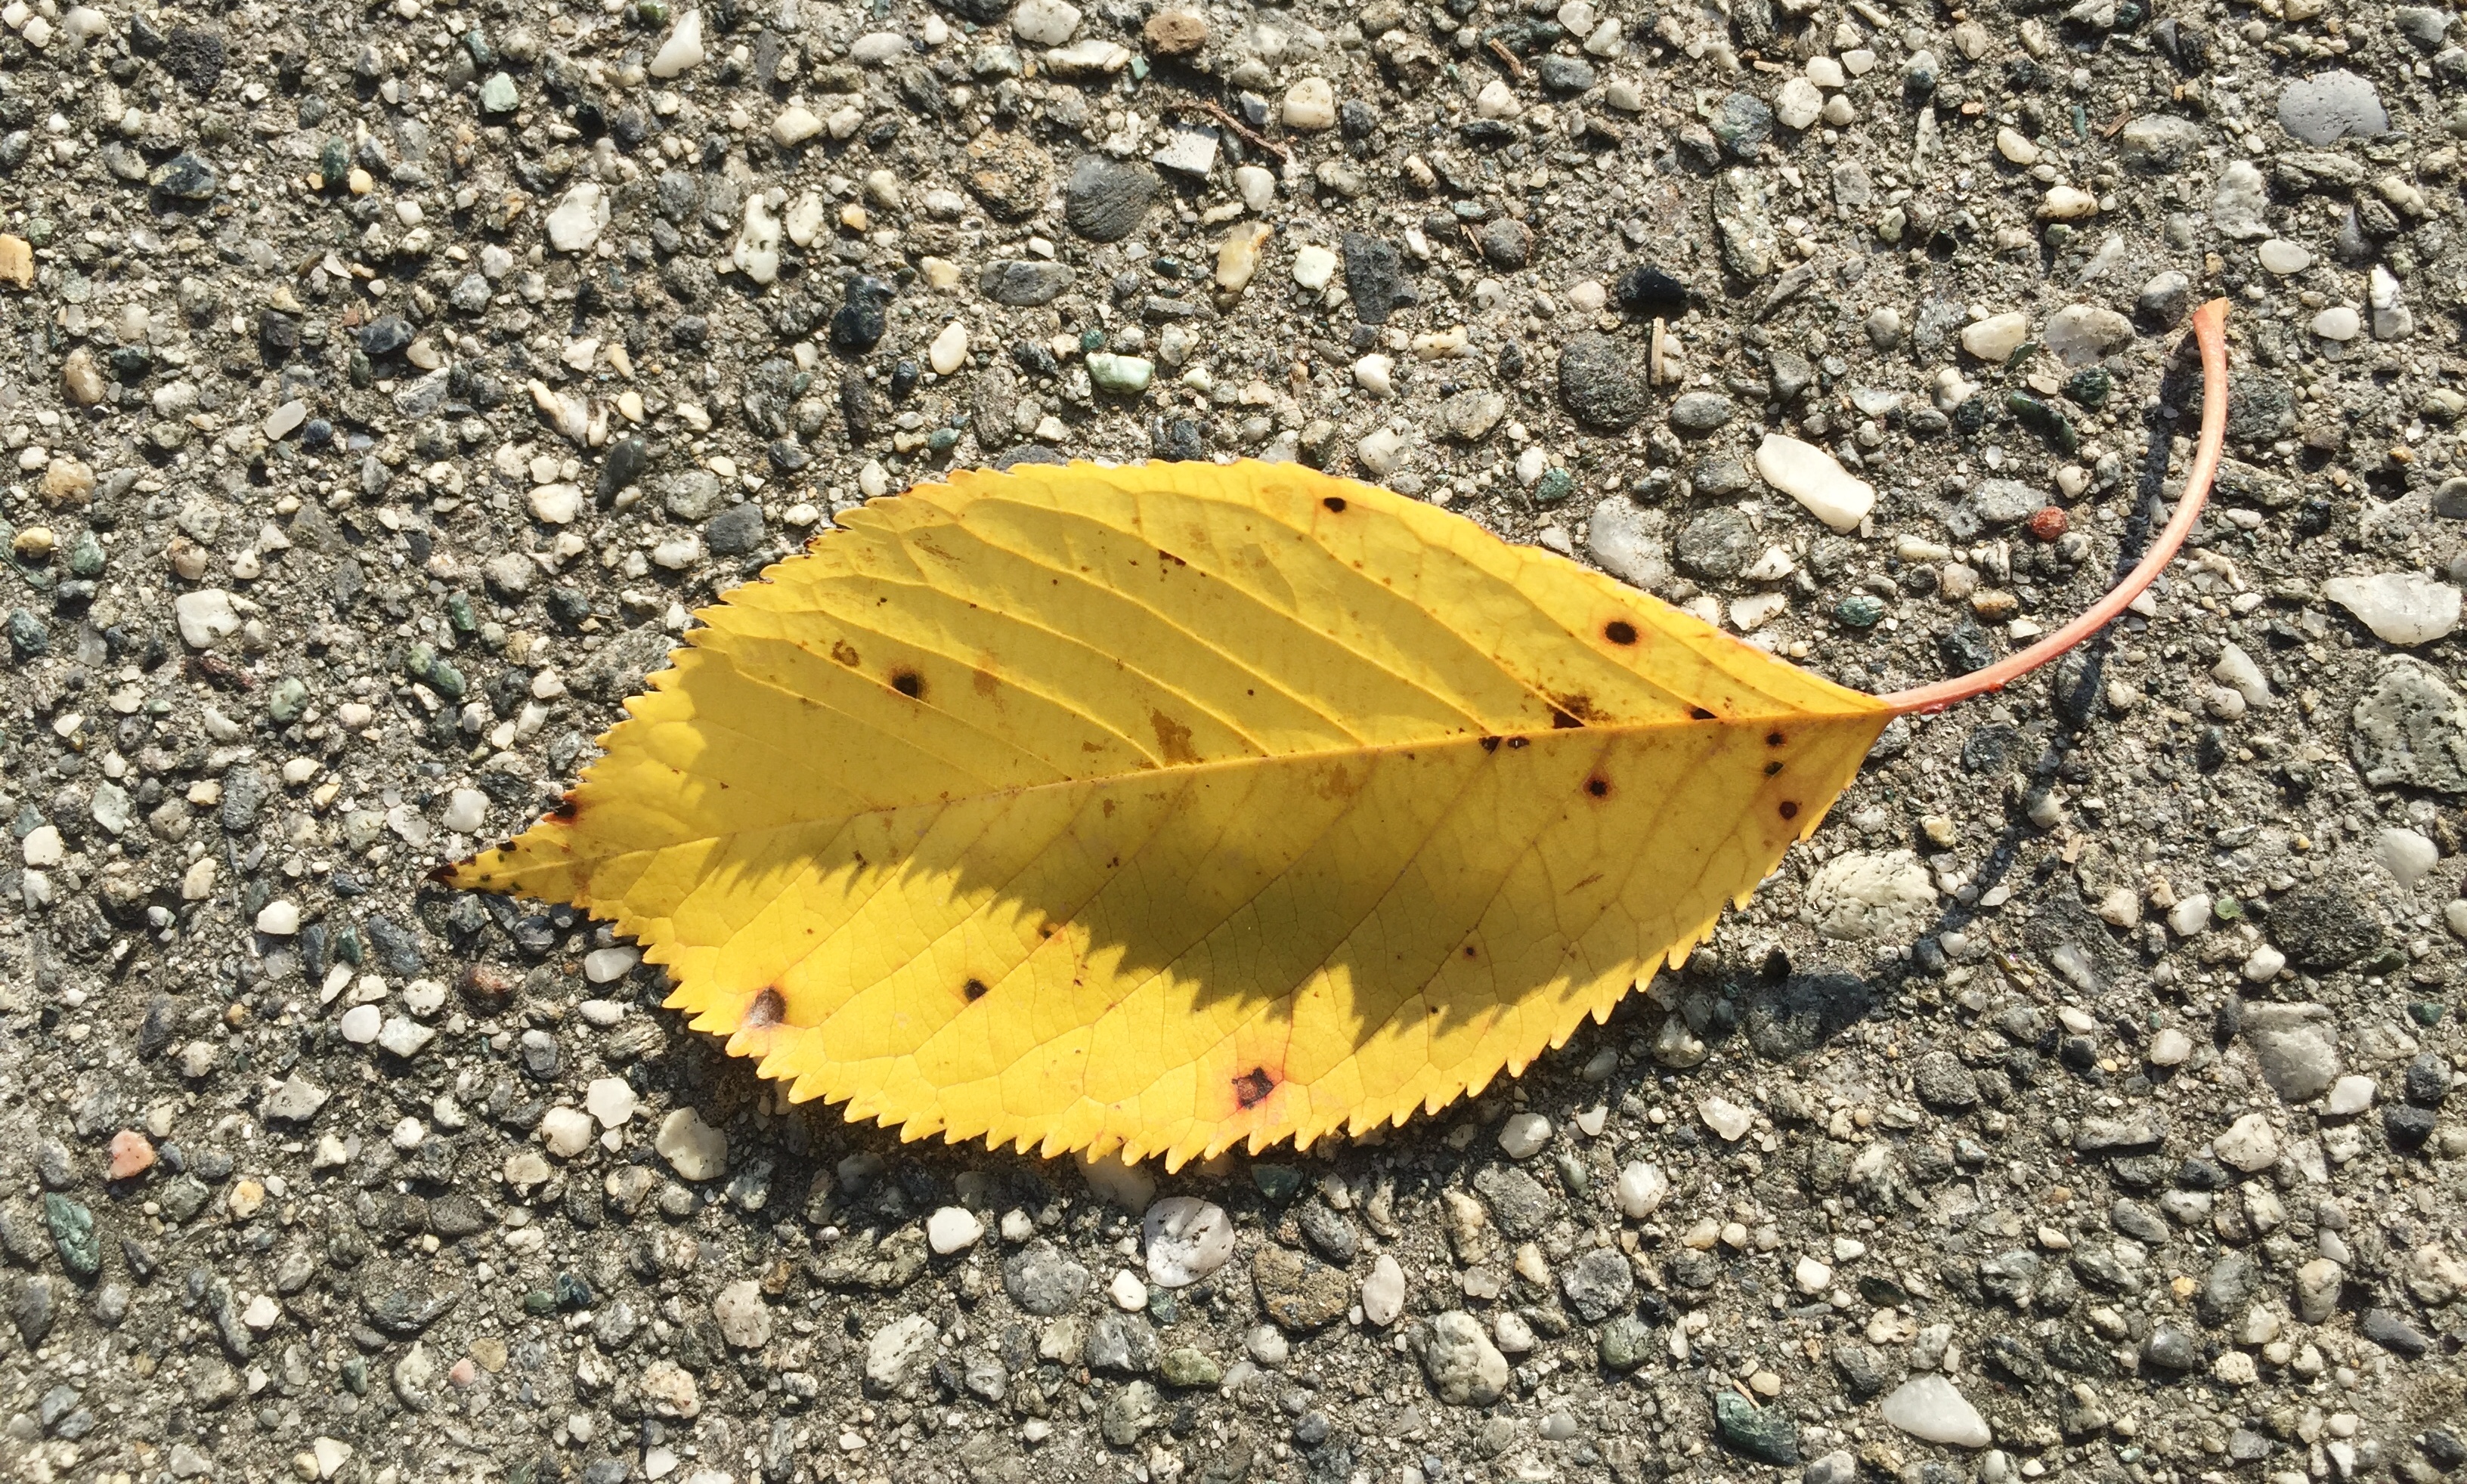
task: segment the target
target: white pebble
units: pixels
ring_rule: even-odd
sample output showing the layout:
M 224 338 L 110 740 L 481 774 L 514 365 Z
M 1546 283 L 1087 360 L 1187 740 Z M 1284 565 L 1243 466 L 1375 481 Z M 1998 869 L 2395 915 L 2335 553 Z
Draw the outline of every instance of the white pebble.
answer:
M 1292 268 L 1293 279 L 1301 287 L 1315 292 L 1324 289 L 1332 280 L 1339 261 L 1337 255 L 1325 247 L 1316 244 L 1305 244 L 1297 250 Z
M 604 1128 L 613 1129 L 625 1124 L 638 1109 L 639 1099 L 631 1086 L 622 1078 L 610 1076 L 594 1079 L 587 1087 L 584 1101 L 585 1110 Z
M 1233 1225 L 1223 1207 L 1192 1196 L 1171 1196 L 1157 1202 L 1145 1213 L 1143 1224 L 1146 1269 L 1151 1281 L 1166 1289 L 1184 1288 L 1221 1270 L 1233 1255 L 1234 1245 Z
M 1138 1312 L 1144 1309 L 1147 1303 L 1147 1290 L 1145 1282 L 1136 1273 L 1126 1269 L 1119 1270 L 1109 1285 L 1109 1294 L 1117 1306 L 1128 1312 Z
M 257 914 L 254 924 L 258 933 L 272 936 L 291 936 L 299 931 L 301 914 L 298 905 L 286 899 L 278 898 L 267 903 Z
M 929 1246 L 938 1254 L 948 1255 L 973 1247 L 984 1235 L 984 1222 L 972 1212 L 962 1206 L 944 1206 L 934 1211 L 927 1221 L 926 1232 Z
M 457 788 L 450 793 L 446 806 L 441 818 L 441 823 L 448 831 L 465 834 L 477 834 L 485 823 L 488 802 L 488 797 L 478 789 Z
M 566 1106 L 559 1106 L 549 1110 L 542 1117 L 540 1125 L 545 1144 L 550 1153 L 561 1158 L 571 1158 L 591 1147 L 595 1132 L 592 1118 L 585 1111 Z
M 2351 1116 L 2368 1110 L 2376 1099 L 2378 1089 L 2373 1077 L 2363 1074 L 2349 1074 L 2338 1078 L 2331 1087 L 2325 1102 L 2325 1112 L 2332 1116 Z
M 1832 1267 L 1813 1256 L 1802 1256 L 1794 1270 L 1794 1281 L 1803 1294 L 1822 1294 L 1831 1284 L 1834 1274 Z
M 699 11 L 688 11 L 680 19 L 645 69 L 653 79 L 669 79 L 701 63 L 706 58 L 702 41 L 702 25 Z
M 928 356 L 933 370 L 939 374 L 949 375 L 957 371 L 965 361 L 969 344 L 969 331 L 964 322 L 953 321 L 939 333 L 929 348 Z
M 1526 1159 L 1538 1153 L 1550 1142 L 1553 1130 L 1550 1119 L 1537 1113 L 1526 1112 L 1512 1114 L 1503 1121 L 1497 1135 L 1498 1146 L 1512 1159 Z
M 662 1122 L 654 1137 L 654 1150 L 672 1166 L 679 1178 L 690 1181 L 708 1180 L 725 1172 L 729 1139 L 723 1131 L 708 1126 L 692 1109 L 680 1109 L 669 1113 Z
M 363 1004 L 349 1008 L 339 1019 L 338 1030 L 344 1040 L 353 1045 L 367 1046 L 375 1040 L 382 1019 L 381 1013 L 374 1005 Z
M 2412 573 L 2394 572 L 2369 575 L 2334 577 L 2321 583 L 2322 596 L 2345 608 L 2385 642 L 2411 647 L 2441 638 L 2458 628 L 2463 598 L 2459 588 Z
M 1365 1318 L 1371 1325 L 1383 1328 L 1392 1323 L 1401 1315 L 1406 1296 L 1406 1276 L 1392 1254 L 1381 1253 L 1375 1260 L 1371 1273 L 1364 1280 L 1361 1290 L 1361 1301 Z
M 1719 1096 L 1709 1096 L 1699 1100 L 1698 1111 L 1706 1126 L 1726 1141 L 1734 1142 L 1744 1136 L 1753 1125 L 1753 1113 L 1748 1110 Z
M 1620 1170 L 1616 1186 L 1616 1198 L 1623 1215 L 1629 1220 L 1642 1220 L 1657 1211 L 1667 1197 L 1670 1187 L 1666 1177 L 1654 1162 L 1639 1160 L 1628 1164 Z
M 2018 310 L 1985 317 L 1963 327 L 1960 337 L 1964 349 L 1980 360 L 1993 364 L 2003 364 L 2028 335 L 2028 315 Z
M 620 945 L 593 950 L 584 956 L 582 966 L 586 979 L 593 984 L 605 984 L 621 978 L 630 972 L 640 960 L 639 951 L 633 947 Z
M 1393 363 L 1392 358 L 1384 354 L 1373 353 L 1363 356 L 1353 365 L 1352 373 L 1355 383 L 1364 390 L 1380 398 L 1390 397 L 1393 392 L 1392 374 Z
M 1854 530 L 1872 508 L 1876 498 L 1872 485 L 1848 474 L 1831 455 L 1819 447 L 1780 434 L 1767 434 L 1754 456 L 1758 471 L 1766 483 L 1787 494 L 1837 533 Z

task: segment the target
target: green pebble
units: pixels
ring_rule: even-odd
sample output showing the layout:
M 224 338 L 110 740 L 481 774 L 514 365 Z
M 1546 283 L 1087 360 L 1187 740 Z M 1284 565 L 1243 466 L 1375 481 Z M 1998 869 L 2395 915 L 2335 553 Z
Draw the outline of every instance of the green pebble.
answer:
M 637 0 L 635 14 L 638 22 L 646 27 L 656 27 L 667 24 L 670 11 L 666 0 Z
M 329 138 L 321 148 L 318 173 L 326 188 L 331 190 L 343 185 L 348 174 L 350 160 L 349 145 L 341 138 Z
M 1634 1371 L 1651 1357 L 1655 1338 L 1652 1330 L 1635 1314 L 1621 1314 L 1613 1318 L 1602 1328 L 1597 1344 L 1599 1361 L 1607 1370 L 1621 1373 Z
M 1216 1360 L 1195 1347 L 1180 1346 L 1168 1351 L 1162 1357 L 1160 1370 L 1162 1378 L 1168 1385 L 1184 1388 L 1213 1386 L 1222 1382 L 1223 1370 Z
M 2213 902 L 2212 911 L 2214 917 L 2222 921 L 2234 921 L 2242 919 L 2246 914 L 2245 907 L 2239 900 L 2229 896 L 2222 895 Z
M 1079 339 L 1080 346 L 1083 352 L 1092 352 L 1101 349 L 1105 343 L 1104 332 L 1100 329 L 1091 328 L 1083 331 Z
M 295 677 L 283 677 L 268 689 L 266 707 L 268 717 L 278 725 L 287 725 L 298 719 L 306 707 L 307 689 L 306 683 Z
M 2104 368 L 2093 367 L 2076 373 L 2066 383 L 2065 393 L 2071 401 L 2089 411 L 2097 411 L 2105 406 L 2114 392 L 2114 377 Z
M 340 1367 L 340 1377 L 347 1389 L 356 1396 L 366 1396 L 368 1389 L 369 1365 L 365 1357 L 353 1356 L 346 1360 Z
M 1254 1163 L 1251 1169 L 1255 1184 L 1269 1201 L 1279 1203 L 1289 1201 L 1301 1189 L 1305 1179 L 1303 1171 L 1294 1166 L 1271 1163 Z
M 1835 614 L 1837 620 L 1845 626 L 1864 630 L 1871 627 L 1884 618 L 1887 607 L 1880 597 L 1867 594 L 1852 594 L 1846 596 L 1836 605 Z
M 537 1316 L 549 1315 L 555 1309 L 555 1294 L 549 1289 L 536 1289 L 528 1292 L 523 1297 L 523 1307 L 528 1314 Z
M 1546 472 L 1535 487 L 1533 497 L 1537 505 L 1550 506 L 1565 502 L 1574 491 L 1574 480 L 1572 474 L 1564 468 L 1552 468 Z
M 1154 362 L 1146 358 L 1098 351 L 1087 355 L 1087 365 L 1092 379 L 1099 390 L 1118 395 L 1136 396 L 1144 392 L 1151 382 L 1155 369 Z
M 49 635 L 43 623 L 25 609 L 15 609 L 9 613 L 6 622 L 7 635 L 10 645 L 20 659 L 33 659 L 47 653 L 49 648 Z
M 56 1193 L 47 1193 L 42 1200 L 45 1218 L 64 1266 L 71 1275 L 81 1280 L 91 1280 L 100 1273 L 101 1245 L 91 1209 Z
M 30 219 L 25 234 L 30 244 L 38 247 L 46 245 L 51 241 L 56 231 L 56 223 L 48 216 L 37 216 Z
M 519 99 L 514 81 L 507 73 L 499 72 L 491 75 L 482 85 L 479 100 L 480 110 L 487 115 L 504 115 L 513 113 L 518 106 Z
M 1730 1447 L 1746 1455 L 1780 1467 L 1796 1466 L 1800 1460 L 1796 1424 L 1781 1408 L 1760 1409 L 1727 1387 L 1715 1394 L 1715 1424 L 1721 1439 Z
M 458 635 L 468 637 L 478 632 L 479 624 L 467 596 L 459 593 L 448 595 L 443 605 L 448 621 Z
M 1583 1159 L 1571 1150 L 1561 1150 L 1554 1155 L 1553 1161 L 1560 1181 L 1571 1195 L 1581 1198 L 1591 1189 L 1592 1172 Z
M 2444 1013 L 2444 1006 L 2436 1001 L 2412 1001 L 2409 1006 L 2409 1013 L 2422 1027 L 2431 1028 L 2438 1023 Z
M 430 688 L 447 702 L 459 702 L 466 695 L 467 685 L 464 677 L 458 667 L 440 658 L 432 664 L 427 679 Z
M 2006 394 L 2006 407 L 2016 419 L 2039 434 L 2061 452 L 2071 454 L 2079 449 L 2079 436 L 2069 418 L 2054 407 L 2037 397 L 2019 391 L 2012 391 Z
M 69 571 L 78 577 L 91 579 L 102 573 L 106 566 L 106 553 L 93 531 L 88 530 L 80 532 L 71 548 L 67 560 Z
M 960 435 L 960 430 L 945 426 L 937 428 L 929 435 L 927 446 L 932 453 L 939 455 L 947 453 L 955 446 Z

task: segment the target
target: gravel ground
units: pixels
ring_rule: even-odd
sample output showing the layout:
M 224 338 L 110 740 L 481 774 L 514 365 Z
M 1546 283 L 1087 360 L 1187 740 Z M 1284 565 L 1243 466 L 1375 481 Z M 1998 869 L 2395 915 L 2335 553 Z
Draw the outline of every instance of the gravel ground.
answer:
M 1026 1480 L 1891 1479 L 1912 1484 L 2458 1477 L 2467 1457 L 2467 1097 L 2450 1096 L 2467 929 L 2461 415 L 2460 28 L 2448 9 L 2336 0 L 1939 8 L 1830 0 L 1230 7 L 737 0 L 132 9 L 12 0 L 0 14 L 0 424 L 10 452 L 0 969 L 0 1465 L 23 1479 Z M 2220 501 L 2157 593 L 2077 661 L 1937 720 L 1894 728 L 1825 828 L 1694 961 L 1512 1084 L 1376 1140 L 1165 1173 L 917 1145 L 791 1107 L 661 1009 L 658 974 L 571 911 L 437 891 L 424 874 L 551 804 L 690 612 L 857 501 L 954 467 L 1060 457 L 1297 458 L 1444 503 L 1509 537 L 1574 553 L 1851 684 L 1879 690 L 1978 665 L 2081 608 L 2139 550 L 2193 426 L 2175 326 L 2209 295 L 2231 300 L 2237 389 Z

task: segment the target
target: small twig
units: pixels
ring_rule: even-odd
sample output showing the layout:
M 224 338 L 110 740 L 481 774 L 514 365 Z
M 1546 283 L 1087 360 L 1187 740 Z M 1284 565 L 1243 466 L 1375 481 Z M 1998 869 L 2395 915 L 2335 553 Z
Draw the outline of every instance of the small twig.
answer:
M 1521 82 L 1528 77 L 1528 69 L 1500 37 L 1493 36 L 1487 43 L 1487 47 L 1506 66 L 1513 77 Z
M 1174 100 L 1166 105 L 1175 112 L 1196 111 L 1204 114 L 1222 126 L 1230 129 L 1252 145 L 1275 154 L 1281 160 L 1290 161 L 1290 153 L 1285 147 L 1252 130 L 1219 106 L 1204 100 Z
M 2133 117 L 2129 105 L 2120 105 L 2118 114 L 2115 120 L 2101 130 L 2102 137 L 2113 139 Z

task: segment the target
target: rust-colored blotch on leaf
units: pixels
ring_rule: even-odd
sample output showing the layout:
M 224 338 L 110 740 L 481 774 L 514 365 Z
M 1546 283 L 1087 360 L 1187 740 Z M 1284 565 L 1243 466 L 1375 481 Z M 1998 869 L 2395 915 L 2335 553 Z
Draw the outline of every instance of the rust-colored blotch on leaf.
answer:
M 1053 466 L 962 475 L 870 505 L 717 605 L 638 697 L 565 805 L 517 839 L 441 873 L 455 886 L 574 903 L 639 939 L 676 984 L 669 1001 L 803 1099 L 825 1098 L 903 1133 L 1184 1160 L 1402 1122 L 1516 1072 L 1697 945 L 1821 821 L 1889 718 L 2010 679 L 2021 658 L 1962 683 L 1880 699 L 1837 686 L 1607 577 L 1419 502 L 1288 464 Z

